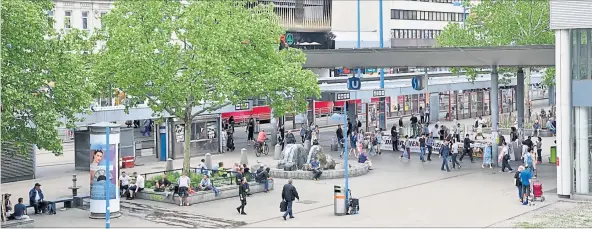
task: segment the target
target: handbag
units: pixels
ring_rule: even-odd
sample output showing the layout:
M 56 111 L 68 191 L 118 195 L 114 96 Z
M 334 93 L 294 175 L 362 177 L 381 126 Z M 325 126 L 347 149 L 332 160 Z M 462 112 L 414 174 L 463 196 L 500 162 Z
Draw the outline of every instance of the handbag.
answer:
M 287 210 L 287 202 L 284 200 L 282 200 L 280 204 L 280 212 L 286 212 Z

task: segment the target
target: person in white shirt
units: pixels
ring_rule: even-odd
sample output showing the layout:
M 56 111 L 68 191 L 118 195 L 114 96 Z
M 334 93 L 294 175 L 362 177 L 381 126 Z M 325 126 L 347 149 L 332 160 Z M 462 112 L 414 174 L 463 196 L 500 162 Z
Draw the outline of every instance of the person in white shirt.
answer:
M 129 175 L 128 176 L 124 170 L 121 174 L 120 179 L 120 188 L 121 192 L 123 192 L 129 189 L 130 179 L 131 179 Z
M 133 177 L 136 179 L 132 179 L 130 186 L 128 190 L 129 191 L 129 195 L 128 199 L 134 199 L 134 194 L 138 192 L 140 192 L 144 189 L 145 181 L 143 176 L 137 174 L 137 172 L 133 172 Z
M 451 157 L 452 163 L 452 169 L 456 169 L 456 165 L 458 165 L 459 170 L 461 167 L 461 166 L 457 159 L 459 151 L 459 146 L 460 142 L 458 142 L 454 139 L 452 139 L 452 159 Z
M 205 159 L 201 159 L 200 164 L 198 165 L 200 169 L 200 173 L 206 175 L 208 175 L 208 171 L 209 172 L 205 162 Z
M 184 205 L 189 206 L 189 204 L 187 201 L 187 196 L 190 194 L 188 193 L 190 186 L 190 179 L 187 175 L 187 172 L 183 172 L 182 176 L 178 178 L 179 189 L 178 187 L 179 201 L 179 205 L 182 206 Z

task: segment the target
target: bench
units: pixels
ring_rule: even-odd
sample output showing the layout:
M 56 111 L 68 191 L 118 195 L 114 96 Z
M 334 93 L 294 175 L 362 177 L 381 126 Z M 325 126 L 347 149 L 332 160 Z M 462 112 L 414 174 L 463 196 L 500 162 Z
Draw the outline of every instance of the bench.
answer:
M 190 204 L 195 204 L 212 201 L 220 199 L 233 198 L 238 197 L 238 193 L 239 185 L 225 185 L 227 186 L 216 187 L 219 191 L 219 196 L 216 197 L 214 191 L 199 191 L 195 193 L 189 195 L 187 198 Z M 149 189 L 146 189 L 141 192 L 135 194 L 135 198 L 149 200 L 159 202 L 169 203 L 178 205 L 179 203 L 178 194 L 172 193 L 167 196 L 164 192 L 155 192 Z M 249 194 L 264 192 L 264 184 L 255 182 L 249 182 Z M 274 185 L 273 180 L 269 180 L 269 190 L 274 190 Z
M 56 204 L 58 203 L 62 203 L 64 204 L 64 208 L 72 208 L 73 206 L 74 198 L 70 197 L 62 197 L 64 198 L 59 198 L 54 200 L 46 201 L 50 204 L 52 203 Z M 27 208 L 34 208 L 34 206 L 32 205 L 28 205 Z M 57 209 L 57 206 L 56 207 Z
M 17 220 L 11 220 L 5 221 L 1 223 L 1 228 L 32 228 L 35 220 L 30 218 L 29 219 Z

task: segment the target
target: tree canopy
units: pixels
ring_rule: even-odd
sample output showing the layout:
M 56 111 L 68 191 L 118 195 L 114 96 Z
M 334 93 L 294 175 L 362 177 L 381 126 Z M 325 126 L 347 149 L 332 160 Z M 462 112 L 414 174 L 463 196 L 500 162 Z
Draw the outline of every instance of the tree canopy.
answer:
M 51 0 L 12 0 L 4 1 L 1 7 L 1 47 L 2 51 L 1 62 L 2 69 L 1 80 L 1 101 L 3 109 L 1 116 L 2 142 L 9 142 L 22 153 L 26 153 L 31 144 L 35 144 L 41 148 L 60 154 L 62 150 L 62 142 L 57 131 L 57 127 L 72 127 L 77 120 L 76 115 L 88 109 L 91 99 L 92 84 L 86 80 L 87 63 L 88 57 L 82 53 L 89 50 L 88 42 L 85 41 L 85 34 L 77 30 L 55 32 L 53 25 L 53 21 L 46 13 L 54 8 Z
M 550 28 L 550 10 L 549 1 L 522 0 L 516 1 L 481 1 L 477 4 L 471 5 L 470 1 L 464 0 L 462 4 L 466 7 L 470 9 L 470 15 L 468 15 L 465 23 L 449 23 L 444 29 L 441 34 L 437 39 L 439 45 L 445 47 L 482 46 L 534 45 L 545 44 L 554 44 L 554 33 Z M 466 68 L 467 74 L 474 78 L 477 72 L 473 69 Z M 554 78 L 554 74 L 546 74 L 546 82 L 552 82 Z M 553 69 L 549 69 L 548 73 L 551 73 Z
M 300 112 L 306 110 L 306 98 L 320 95 L 316 74 L 301 68 L 306 59 L 304 53 L 297 49 L 278 50 L 280 37 L 285 31 L 279 24 L 272 5 L 255 4 L 256 1 L 241 0 L 231 1 L 208 1 L 186 0 L 184 1 L 117 1 L 113 10 L 103 18 L 104 29 L 99 32 L 100 39 L 107 41 L 96 57 L 95 72 L 99 75 L 110 78 L 118 88 L 133 96 L 132 105 L 139 100 L 148 100 L 151 108 L 161 116 L 169 114 L 182 120 L 185 124 L 185 147 L 184 170 L 189 168 L 189 145 L 191 122 L 198 115 L 232 104 L 236 104 L 250 98 L 265 98 L 274 110 L 275 116 L 280 116 L 287 112 Z

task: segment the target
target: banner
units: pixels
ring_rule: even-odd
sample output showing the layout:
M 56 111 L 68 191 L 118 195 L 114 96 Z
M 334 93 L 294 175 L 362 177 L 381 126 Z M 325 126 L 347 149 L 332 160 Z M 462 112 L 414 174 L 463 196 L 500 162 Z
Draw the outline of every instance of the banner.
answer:
M 120 207 L 119 202 L 120 198 L 119 194 L 120 186 L 119 188 L 118 165 L 119 154 L 117 145 L 119 144 L 119 133 L 115 134 L 110 134 L 110 143 L 114 143 L 107 146 L 106 143 L 106 135 L 91 135 L 90 138 L 90 206 L 90 213 L 106 213 L 106 201 L 109 200 L 110 204 L 111 212 L 118 212 Z M 109 182 L 110 195 L 107 198 L 106 194 L 106 183 Z M 107 162 L 106 159 L 107 147 L 109 147 L 109 167 L 106 166 Z M 107 173 L 109 173 L 109 179 L 107 179 Z
M 383 135 L 382 138 L 381 146 L 381 150 L 392 150 L 392 143 L 391 136 L 389 135 Z M 411 144 L 410 151 L 413 153 L 418 153 L 420 152 L 419 141 L 416 137 L 415 139 L 409 139 L 410 142 L 411 140 Z M 432 153 L 437 154 L 439 154 L 440 149 L 444 141 L 440 140 L 434 140 L 434 146 L 432 150 Z M 476 142 L 471 144 L 471 148 L 472 147 L 484 148 L 486 145 L 486 143 L 478 142 Z M 398 145 L 398 149 L 403 149 L 405 140 L 403 139 L 399 139 Z M 463 144 L 461 143 L 459 146 L 459 153 L 462 153 Z

